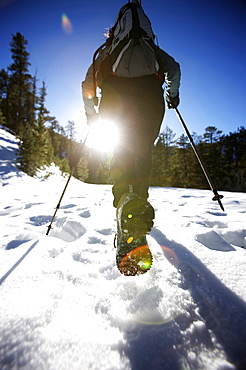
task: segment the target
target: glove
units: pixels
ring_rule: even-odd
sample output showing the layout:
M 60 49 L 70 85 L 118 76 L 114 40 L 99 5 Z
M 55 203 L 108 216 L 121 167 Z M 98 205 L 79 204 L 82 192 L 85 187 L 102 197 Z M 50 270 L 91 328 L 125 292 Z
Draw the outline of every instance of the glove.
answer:
M 96 113 L 90 114 L 86 114 L 87 120 L 87 125 L 90 126 L 97 122 L 97 121 L 99 118 L 99 114 L 95 112 Z
M 166 94 L 166 100 L 168 108 L 169 109 L 173 108 L 177 108 L 177 107 L 179 104 L 180 103 L 179 94 L 175 97 L 170 97 L 169 94 Z

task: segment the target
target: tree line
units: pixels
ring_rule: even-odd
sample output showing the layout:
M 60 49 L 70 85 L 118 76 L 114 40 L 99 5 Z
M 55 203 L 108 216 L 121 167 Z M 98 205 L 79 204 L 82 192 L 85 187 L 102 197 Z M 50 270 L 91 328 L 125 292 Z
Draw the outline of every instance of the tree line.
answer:
M 67 173 L 76 165 L 74 176 L 82 180 L 92 183 L 111 183 L 109 168 L 110 156 L 101 154 L 96 150 L 85 149 L 83 155 L 78 162 L 78 154 L 80 150 L 80 144 L 76 140 L 75 122 L 69 121 L 65 128 L 59 125 L 55 117 L 51 116 L 45 105 L 47 90 L 44 80 L 39 88 L 37 75 L 32 76 L 29 71 L 30 64 L 29 59 L 30 55 L 26 49 L 28 44 L 23 35 L 16 33 L 12 38 L 10 45 L 12 63 L 7 68 L 0 71 L 0 123 L 12 131 L 19 138 L 18 163 L 19 168 L 31 176 L 35 176 L 38 170 L 53 163 L 59 166 L 62 172 Z M 208 126 L 203 135 L 199 136 L 193 132 L 193 139 L 217 188 L 232 191 L 246 191 L 246 129 L 242 126 L 235 132 L 225 135 L 214 126 Z M 175 133 L 167 126 L 164 131 L 160 133 L 153 149 L 151 185 L 156 186 L 184 187 L 189 188 L 208 188 L 207 182 L 202 171 L 187 137 L 183 134 L 175 140 Z
M 47 88 L 44 80 L 39 88 L 37 75 L 32 76 L 29 71 L 30 64 L 29 59 L 30 55 L 26 48 L 28 43 L 22 34 L 16 33 L 12 38 L 10 45 L 12 63 L 7 68 L 0 71 L 0 124 L 4 125 L 16 135 L 19 140 L 18 161 L 19 168 L 31 176 L 35 176 L 38 170 L 44 166 L 53 163 L 59 166 L 63 173 L 70 172 L 76 153 L 79 149 L 79 144 L 75 139 L 75 125 L 73 121 L 69 121 L 65 128 L 59 125 L 55 117 L 51 116 L 45 105 L 45 101 L 47 93 Z M 75 175 L 82 180 L 88 176 L 88 170 L 85 159 L 82 157 L 75 171 Z
M 222 189 L 230 191 L 235 191 L 246 192 L 246 131 L 244 127 L 239 127 L 236 132 L 225 135 L 214 126 L 208 126 L 202 136 L 193 133 L 192 137 L 195 144 L 217 189 Z M 209 186 L 191 145 L 186 135 L 182 135 L 175 141 L 175 135 L 171 129 L 167 127 L 160 135 L 153 150 L 152 185 L 163 186 L 193 188 L 208 189 Z

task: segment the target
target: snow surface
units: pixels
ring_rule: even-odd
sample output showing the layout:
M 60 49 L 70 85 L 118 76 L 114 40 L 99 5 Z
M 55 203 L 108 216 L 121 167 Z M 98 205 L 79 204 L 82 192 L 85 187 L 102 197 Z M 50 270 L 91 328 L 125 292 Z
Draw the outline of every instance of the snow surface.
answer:
M 43 369 L 47 370 L 88 369 L 98 370 L 201 369 L 246 369 L 246 230 L 245 226 L 246 198 L 244 193 L 222 192 L 225 212 L 221 211 L 217 203 L 212 201 L 212 191 L 171 188 L 150 188 L 150 201 L 156 211 L 155 225 L 149 237 L 150 246 L 154 257 L 153 267 L 144 275 L 133 277 L 122 276 L 116 267 L 113 241 L 115 230 L 115 211 L 112 205 L 111 186 L 85 184 L 75 179 L 71 180 L 49 235 L 45 233 L 66 182 L 54 165 L 34 179 L 17 170 L 15 155 L 18 141 L 12 134 L 1 128 L 0 153 L 1 208 L 0 285 L 0 369 Z M 46 179 L 48 173 L 53 173 Z

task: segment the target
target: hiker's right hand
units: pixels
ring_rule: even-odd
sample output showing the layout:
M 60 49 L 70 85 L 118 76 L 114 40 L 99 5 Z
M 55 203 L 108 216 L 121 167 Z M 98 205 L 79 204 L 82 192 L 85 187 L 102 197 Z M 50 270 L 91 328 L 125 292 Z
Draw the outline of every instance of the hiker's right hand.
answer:
M 174 97 L 170 97 L 170 96 L 167 92 L 166 96 L 166 100 L 168 108 L 169 109 L 173 108 L 174 109 L 175 107 L 176 109 L 179 104 L 180 103 L 179 94 L 178 95 Z
M 90 114 L 86 114 L 87 120 L 87 125 L 90 126 L 91 126 L 98 121 L 99 117 L 99 114 L 95 112 L 96 113 Z

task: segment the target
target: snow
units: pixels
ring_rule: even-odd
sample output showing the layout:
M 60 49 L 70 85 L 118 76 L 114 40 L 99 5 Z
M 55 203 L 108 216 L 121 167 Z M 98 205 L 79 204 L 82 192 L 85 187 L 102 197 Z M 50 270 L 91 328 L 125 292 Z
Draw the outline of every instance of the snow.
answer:
M 46 232 L 67 179 L 62 177 L 55 165 L 41 172 L 37 178 L 32 178 L 17 169 L 15 153 L 18 146 L 16 138 L 1 126 L 0 153 L 0 179 L 1 183 L 0 214 L 1 225 L 0 270 L 0 369 L 88 370 L 208 369 L 246 369 L 246 230 L 245 226 L 246 198 L 244 193 L 222 192 L 225 212 L 221 211 L 217 203 L 212 201 L 212 191 L 172 188 L 150 188 L 150 201 L 156 211 L 155 225 L 148 239 L 154 260 L 151 270 L 142 276 L 130 277 L 121 275 L 116 267 L 113 243 L 115 228 L 115 211 L 112 205 L 111 186 L 86 184 L 72 178 L 48 237 Z

